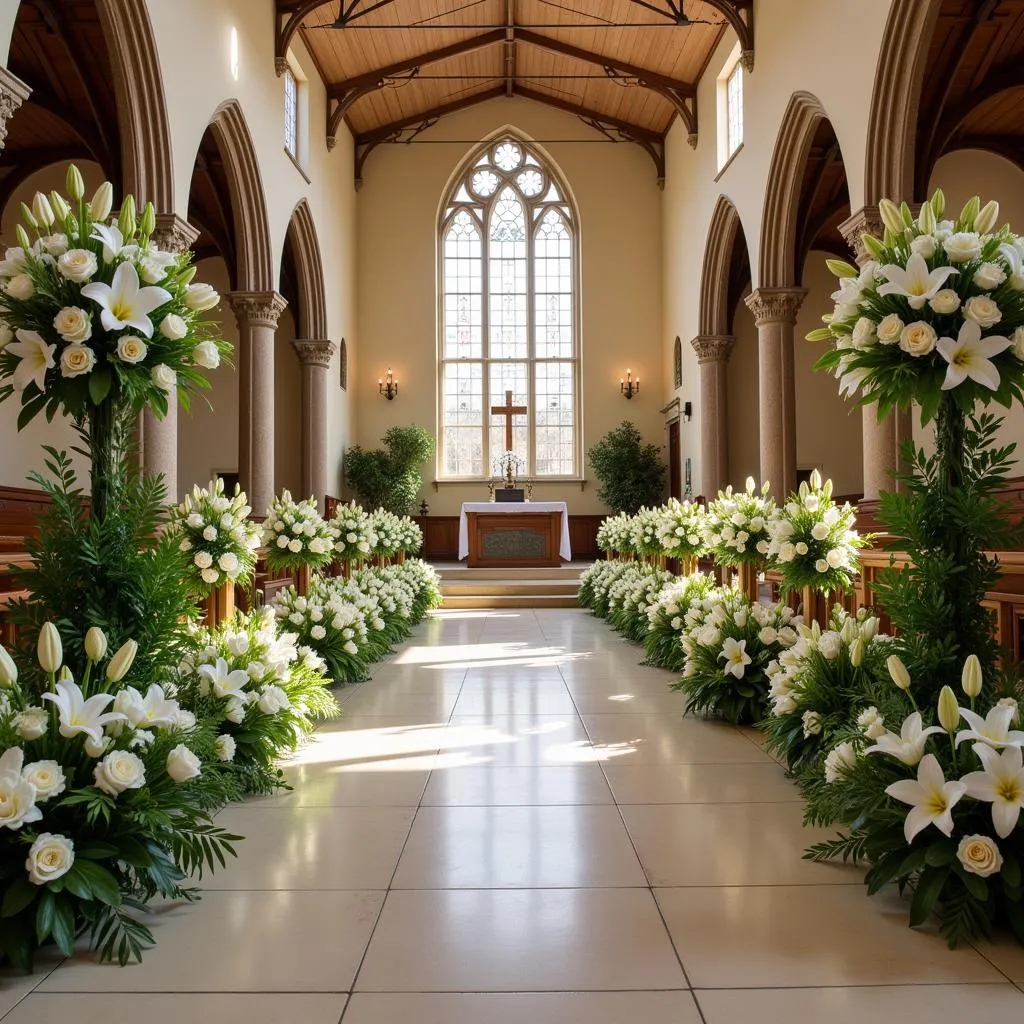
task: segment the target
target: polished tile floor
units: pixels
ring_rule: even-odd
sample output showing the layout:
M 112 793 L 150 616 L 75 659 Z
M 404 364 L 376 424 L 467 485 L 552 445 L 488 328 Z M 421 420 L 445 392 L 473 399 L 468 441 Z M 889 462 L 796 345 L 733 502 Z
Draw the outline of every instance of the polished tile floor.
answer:
M 342 692 L 345 717 L 325 727 L 287 770 L 294 791 L 226 810 L 222 821 L 247 836 L 236 864 L 209 881 L 202 902 L 158 914 L 154 928 L 159 943 L 142 965 L 123 969 L 97 965 L 87 956 L 48 965 L 31 980 L 0 975 L 0 1018 L 4 1024 L 137 1024 L 576 1024 L 860 1023 L 867 1019 L 984 1024 L 1024 1019 L 1024 952 L 1008 942 L 950 953 L 936 934 L 907 930 L 905 908 L 893 897 L 867 899 L 855 870 L 805 863 L 800 852 L 820 834 L 802 829 L 799 798 L 752 731 L 681 717 L 682 699 L 666 689 L 669 674 L 639 665 L 641 652 L 580 611 L 540 610 L 437 613 L 367 683 Z

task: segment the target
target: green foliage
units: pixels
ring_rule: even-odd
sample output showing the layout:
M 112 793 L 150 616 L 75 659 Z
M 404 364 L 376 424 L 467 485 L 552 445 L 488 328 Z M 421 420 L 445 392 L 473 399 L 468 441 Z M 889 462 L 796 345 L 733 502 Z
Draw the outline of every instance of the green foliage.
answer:
M 356 445 L 346 450 L 344 457 L 346 482 L 367 508 L 382 508 L 398 515 L 408 515 L 413 511 L 416 499 L 422 486 L 420 467 L 434 455 L 435 437 L 424 428 L 416 426 L 394 426 L 383 435 L 383 448 L 368 450 Z
M 600 484 L 597 497 L 614 512 L 636 513 L 641 507 L 657 505 L 662 501 L 665 484 L 666 466 L 660 459 L 660 448 L 653 444 L 644 444 L 638 428 L 631 421 L 625 421 L 610 431 L 586 453 Z

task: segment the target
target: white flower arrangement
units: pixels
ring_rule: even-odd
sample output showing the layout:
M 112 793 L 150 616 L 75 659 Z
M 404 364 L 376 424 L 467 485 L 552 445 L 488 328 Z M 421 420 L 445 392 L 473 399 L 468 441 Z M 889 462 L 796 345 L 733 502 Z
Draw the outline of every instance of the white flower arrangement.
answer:
M 334 556 L 335 533 L 331 526 L 320 516 L 315 499 L 311 497 L 299 502 L 294 501 L 289 491 L 284 490 L 280 496 L 274 498 L 263 525 L 263 543 L 266 548 L 266 563 L 272 571 L 300 568 L 304 566 L 317 567 L 330 562 Z
M 642 643 L 649 629 L 648 609 L 656 600 L 664 586 L 674 578 L 668 571 L 643 563 L 626 563 L 626 570 L 609 585 L 607 592 L 607 617 L 612 626 L 628 639 Z
M 716 587 L 714 577 L 709 574 L 696 573 L 667 582 L 647 608 L 649 626 L 644 642 L 649 664 L 682 673 L 685 663 L 685 656 L 682 646 L 682 637 L 686 629 L 685 615 L 693 603 L 705 600 Z
M 633 539 L 632 548 L 637 554 L 648 557 L 659 556 L 664 553 L 660 533 L 662 514 L 662 509 L 642 507 L 632 518 L 631 525 Z
M 697 558 L 707 552 L 707 511 L 703 506 L 687 501 L 679 501 L 673 497 L 660 510 L 660 519 L 657 532 L 662 551 L 668 556 L 683 559 Z
M 373 555 L 377 540 L 372 517 L 353 501 L 349 504 L 339 505 L 330 522 L 334 535 L 333 549 L 335 559 L 342 563 L 350 564 L 368 559 Z
M 227 581 L 246 583 L 252 577 L 261 540 L 261 528 L 249 519 L 251 510 L 244 492 L 236 485 L 234 495 L 229 499 L 224 493 L 224 481 L 218 477 L 202 490 L 196 485 L 180 506 L 170 511 L 169 524 L 187 561 L 185 582 L 194 592 L 205 593 Z
M 621 513 L 603 520 L 598 529 L 597 540 L 598 545 L 601 550 L 614 554 L 626 555 L 635 553 L 632 517 L 625 513 Z
M 765 482 L 759 494 L 755 492 L 755 481 L 748 477 L 744 492 L 733 492 L 731 486 L 720 492 L 715 500 L 709 503 L 707 514 L 707 544 L 717 563 L 726 566 L 748 564 L 761 565 L 767 560 L 770 540 L 767 525 L 776 515 L 776 505 L 769 495 L 769 483 Z
M 401 517 L 383 508 L 379 508 L 370 514 L 371 527 L 376 539 L 373 549 L 373 554 L 379 557 L 392 558 L 402 547 L 403 529 Z
M 832 499 L 832 480 L 823 482 L 816 468 L 811 474 L 809 484 L 805 481 L 766 525 L 770 537 L 766 556 L 782 568 L 782 591 L 786 593 L 810 586 L 822 592 L 845 592 L 851 589 L 859 567 L 858 552 L 867 542 L 855 531 L 856 511 L 848 502 L 839 507 Z
M 410 556 L 417 554 L 421 550 L 423 543 L 423 532 L 419 525 L 409 516 L 404 516 L 399 519 L 398 529 L 399 537 L 399 550 Z

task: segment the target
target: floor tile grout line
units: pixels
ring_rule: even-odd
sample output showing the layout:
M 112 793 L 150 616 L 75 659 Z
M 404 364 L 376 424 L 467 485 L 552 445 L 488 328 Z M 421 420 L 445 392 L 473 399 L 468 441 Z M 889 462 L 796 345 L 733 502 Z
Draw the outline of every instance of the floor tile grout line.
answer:
M 61 965 L 68 958 L 63 958 L 51 968 L 37 981 L 35 985 L 21 996 L 0 1018 L 0 1024 L 5 1020 L 26 1000 L 31 996 L 38 993 L 39 988 Z

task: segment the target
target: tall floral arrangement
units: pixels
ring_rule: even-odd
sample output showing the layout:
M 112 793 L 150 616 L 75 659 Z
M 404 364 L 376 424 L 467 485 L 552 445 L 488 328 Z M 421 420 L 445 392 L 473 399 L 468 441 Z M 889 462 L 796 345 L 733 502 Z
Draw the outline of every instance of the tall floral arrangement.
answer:
M 672 498 L 660 509 L 660 518 L 657 531 L 662 550 L 667 556 L 684 560 L 697 558 L 707 552 L 707 512 L 703 506 L 689 501 L 682 501 Z
M 179 549 L 188 558 L 185 582 L 194 593 L 203 594 L 227 581 L 245 583 L 253 577 L 262 533 L 261 528 L 249 519 L 251 510 L 245 494 L 236 483 L 234 495 L 230 498 L 224 494 L 224 481 L 218 478 L 202 489 L 195 485 L 191 494 L 186 496 L 182 504 L 173 509 L 169 517 L 170 530 L 178 541 Z
M 605 518 L 599 526 L 597 536 L 598 548 L 611 554 L 626 555 L 635 553 L 635 540 L 633 528 L 633 517 L 625 512 Z
M 639 509 L 632 519 L 631 526 L 633 536 L 632 541 L 632 548 L 637 554 L 647 557 L 656 557 L 662 555 L 664 551 L 660 535 L 662 512 L 659 507 L 649 508 L 645 506 Z
M 17 394 L 20 402 L 19 430 L 41 413 L 52 419 L 58 412 L 71 418 L 86 439 L 92 463 L 92 511 L 102 519 L 119 484 L 120 460 L 136 411 L 148 407 L 160 418 L 179 397 L 186 408 L 193 394 L 209 387 L 207 376 L 231 350 L 201 315 L 220 301 L 215 289 L 196 281 L 191 255 L 162 251 L 153 241 L 157 215 L 149 202 L 139 216 L 132 196 L 123 197 L 117 222 L 109 220 L 114 200 L 113 187 L 105 181 L 87 203 L 81 172 L 72 164 L 67 173 L 67 197 L 37 193 L 31 207 L 23 206 L 24 225 L 17 228 L 19 245 L 6 250 L 0 272 L 0 402 Z
M 263 542 L 266 548 L 267 567 L 272 571 L 322 566 L 332 560 L 335 538 L 334 529 L 321 517 L 314 497 L 295 502 L 288 490 L 284 490 L 281 495 L 274 498 L 263 523 Z
M 776 515 L 776 504 L 769 496 L 769 483 L 765 482 L 758 494 L 754 478 L 748 478 L 743 492 L 734 492 L 731 486 L 719 492 L 717 498 L 709 504 L 707 515 L 707 543 L 716 561 L 724 566 L 761 565 L 766 560 L 769 544 L 768 524 Z
M 676 672 L 682 672 L 685 664 L 685 655 L 682 645 L 682 638 L 686 630 L 686 615 L 691 605 L 707 598 L 716 586 L 714 577 L 709 574 L 695 573 L 681 578 L 673 579 L 666 583 L 647 608 L 648 630 L 643 639 L 649 664 Z
M 349 564 L 367 559 L 373 554 L 377 541 L 373 526 L 372 517 L 353 501 L 349 504 L 338 506 L 330 523 L 334 536 L 334 558 L 338 561 Z
M 402 518 L 382 508 L 374 511 L 370 517 L 371 528 L 376 538 L 372 551 L 374 555 L 385 558 L 391 558 L 402 548 L 403 538 L 403 527 Z
M 627 572 L 609 587 L 607 603 L 607 616 L 611 625 L 630 641 L 642 643 L 649 629 L 648 609 L 656 600 L 663 587 L 674 578 L 667 570 L 643 563 L 629 563 Z

